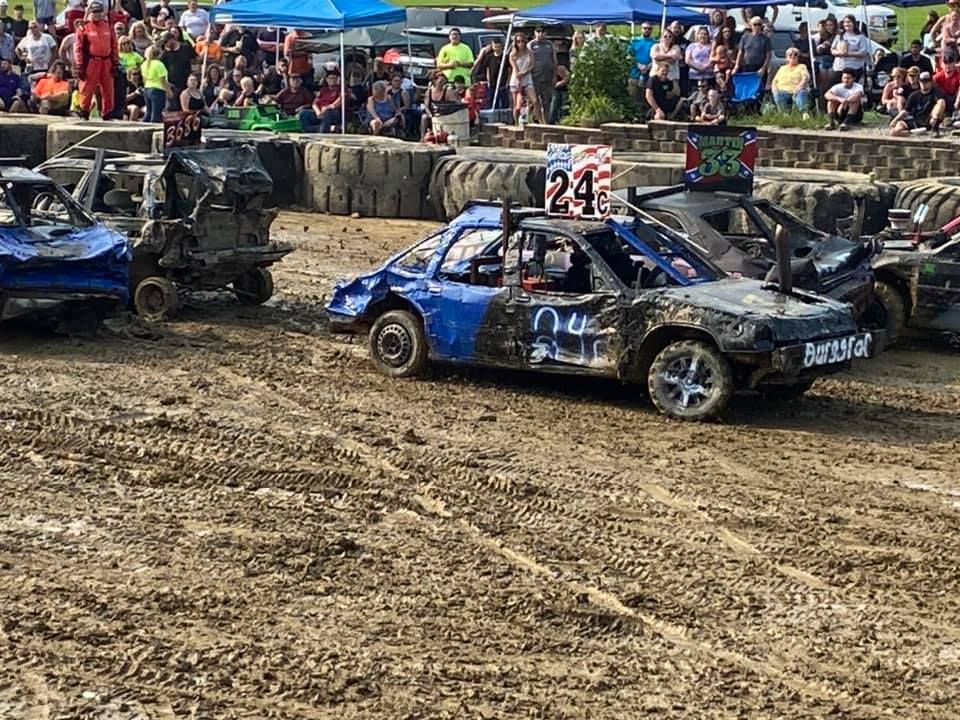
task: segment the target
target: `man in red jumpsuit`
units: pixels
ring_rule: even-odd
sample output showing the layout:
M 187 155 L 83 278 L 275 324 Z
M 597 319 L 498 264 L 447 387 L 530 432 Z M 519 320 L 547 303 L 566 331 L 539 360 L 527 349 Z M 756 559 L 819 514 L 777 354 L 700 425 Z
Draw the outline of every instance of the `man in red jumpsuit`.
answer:
M 81 113 L 86 117 L 89 113 L 92 99 L 95 92 L 100 89 L 100 113 L 103 118 L 107 118 L 114 108 L 114 73 L 119 64 L 117 39 L 112 26 L 104 17 L 104 8 L 100 0 L 94 0 L 89 4 L 87 17 L 81 28 L 77 30 L 74 50 L 75 58 L 75 73 L 81 82 L 80 91 L 80 99 Z

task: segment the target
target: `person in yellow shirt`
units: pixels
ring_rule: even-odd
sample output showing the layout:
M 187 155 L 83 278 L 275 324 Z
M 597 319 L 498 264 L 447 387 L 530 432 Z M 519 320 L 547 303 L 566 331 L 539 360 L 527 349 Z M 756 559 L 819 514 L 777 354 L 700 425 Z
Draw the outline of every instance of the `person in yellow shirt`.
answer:
M 782 111 L 788 110 L 791 106 L 797 110 L 804 111 L 808 108 L 810 76 L 806 66 L 800 63 L 800 52 L 794 48 L 789 48 L 786 53 L 786 64 L 780 67 L 774 77 L 771 86 L 774 101 L 778 109 Z
M 468 87 L 471 83 L 471 72 L 474 62 L 473 53 L 469 46 L 461 42 L 461 33 L 459 28 L 451 28 L 448 37 L 450 42 L 442 47 L 436 56 L 436 69 L 443 71 L 448 81 L 452 84 L 457 78 L 461 78 Z
M 162 122 L 162 115 L 166 102 L 166 97 L 173 95 L 173 89 L 168 80 L 167 68 L 162 61 L 158 59 L 159 51 L 155 46 L 150 46 L 145 53 L 145 60 L 141 66 L 141 72 L 144 83 L 144 93 L 146 104 L 146 114 L 144 118 L 146 122 Z

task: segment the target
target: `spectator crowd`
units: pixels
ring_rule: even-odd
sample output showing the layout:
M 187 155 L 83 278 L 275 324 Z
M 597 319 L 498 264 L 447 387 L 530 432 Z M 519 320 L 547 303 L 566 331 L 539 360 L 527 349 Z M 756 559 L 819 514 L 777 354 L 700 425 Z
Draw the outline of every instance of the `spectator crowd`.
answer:
M 120 0 L 106 8 L 102 0 L 71 0 L 58 20 L 54 0 L 33 0 L 33 19 L 26 19 L 23 5 L 0 0 L 0 112 L 57 114 L 161 122 L 165 111 L 191 111 L 213 119 L 229 114 L 231 109 L 269 103 L 299 121 L 305 132 L 338 132 L 346 119 L 349 129 L 416 139 L 431 139 L 435 118 L 463 111 L 474 122 L 481 110 L 494 110 L 518 122 L 558 123 L 563 117 L 578 58 L 591 43 L 618 43 L 630 60 L 630 71 L 624 82 L 641 118 L 689 120 L 710 124 L 724 124 L 739 105 L 758 112 L 763 106 L 807 114 L 819 108 L 828 115 L 827 129 L 844 130 L 861 121 L 869 103 L 888 116 L 891 134 L 938 133 L 960 111 L 960 0 L 951 0 L 943 18 L 933 12 L 923 34 L 902 56 L 882 51 L 871 57 L 871 45 L 861 25 L 852 15 L 822 20 L 811 37 L 805 22 L 793 33 L 783 61 L 775 63 L 772 40 L 777 9 L 758 6 L 742 10 L 740 16 L 713 9 L 708 23 L 688 29 L 675 20 L 661 31 L 645 21 L 632 39 L 613 36 L 602 22 L 594 24 L 589 35 L 576 30 L 571 37 L 550 37 L 544 26 L 512 33 L 509 47 L 498 37 L 475 54 L 455 27 L 436 55 L 436 66 L 426 88 L 417 88 L 409 76 L 377 56 L 368 65 L 351 61 L 344 69 L 331 62 L 315 67 L 308 32 L 212 24 L 208 12 L 193 0 L 175 10 L 170 1 Z

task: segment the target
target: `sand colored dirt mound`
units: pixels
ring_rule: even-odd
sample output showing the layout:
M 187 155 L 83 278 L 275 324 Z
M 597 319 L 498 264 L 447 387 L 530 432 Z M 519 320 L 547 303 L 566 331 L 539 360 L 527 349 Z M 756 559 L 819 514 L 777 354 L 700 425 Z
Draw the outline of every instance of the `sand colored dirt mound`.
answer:
M 156 327 L 120 321 L 95 340 L 54 338 L 5 327 L 0 347 L 0 717 L 21 718 L 594 718 L 809 718 L 954 720 L 960 697 L 956 678 L 960 647 L 960 484 L 956 473 L 960 424 L 960 358 L 942 345 L 897 351 L 852 373 L 817 382 L 807 399 L 773 407 L 747 397 L 736 400 L 726 424 L 689 425 L 665 421 L 634 391 L 616 384 L 439 368 L 423 381 L 390 381 L 371 370 L 362 340 L 329 335 L 320 305 L 335 277 L 367 269 L 436 225 L 282 213 L 273 230 L 298 250 L 275 269 L 277 297 L 254 310 L 223 294 L 189 297 L 180 321 Z

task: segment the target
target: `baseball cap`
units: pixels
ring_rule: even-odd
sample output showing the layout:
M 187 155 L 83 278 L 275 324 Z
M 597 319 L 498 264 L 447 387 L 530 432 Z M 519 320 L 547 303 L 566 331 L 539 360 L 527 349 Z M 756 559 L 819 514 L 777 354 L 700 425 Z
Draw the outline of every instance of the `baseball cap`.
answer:
M 920 81 L 931 81 L 932 79 L 931 75 L 929 72 L 925 71 L 920 73 L 919 78 Z
M 98 0 L 93 0 L 93 2 L 90 2 L 88 6 L 88 12 L 103 12 L 104 8 L 103 4 Z

